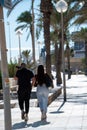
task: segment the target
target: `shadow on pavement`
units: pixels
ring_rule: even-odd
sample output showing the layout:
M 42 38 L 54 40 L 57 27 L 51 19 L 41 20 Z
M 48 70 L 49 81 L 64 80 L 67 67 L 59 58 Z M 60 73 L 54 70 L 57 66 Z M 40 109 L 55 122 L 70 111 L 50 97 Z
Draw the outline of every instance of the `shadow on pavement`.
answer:
M 19 129 L 21 129 L 31 127 L 38 127 L 42 125 L 46 125 L 50 124 L 50 122 L 44 121 L 38 121 L 36 122 L 32 123 L 34 124 L 27 124 L 26 122 L 22 122 L 16 123 L 12 126 L 12 130 Z
M 38 127 L 42 125 L 46 125 L 50 124 L 50 122 L 44 121 L 36 121 L 38 122 L 34 122 L 32 125 L 32 127 Z
M 18 122 L 20 123 L 15 123 L 12 127 L 13 130 L 17 129 L 26 128 L 32 126 L 32 124 L 28 124 L 25 122 Z
M 65 103 L 64 101 L 60 106 L 57 111 L 51 112 L 50 113 L 54 114 L 59 113 L 57 114 L 61 113 L 64 113 L 64 111 L 60 111 L 60 110 L 63 106 Z

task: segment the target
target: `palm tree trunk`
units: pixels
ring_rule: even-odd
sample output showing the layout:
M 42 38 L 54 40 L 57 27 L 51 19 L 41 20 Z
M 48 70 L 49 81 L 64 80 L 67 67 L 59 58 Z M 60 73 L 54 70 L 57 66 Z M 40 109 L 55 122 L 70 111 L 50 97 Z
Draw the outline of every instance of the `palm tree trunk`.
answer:
M 56 73 L 56 84 L 59 85 L 62 83 L 61 74 L 61 55 L 59 54 L 62 54 L 58 52 L 61 52 L 59 50 L 61 49 L 58 49 L 58 46 L 56 42 L 55 45 L 55 59 Z
M 50 49 L 50 15 L 48 14 L 44 14 L 44 19 L 43 17 L 44 25 L 44 39 L 46 51 L 46 70 L 48 74 L 51 74 L 51 62 Z M 48 26 L 47 27 L 47 25 L 48 25 Z
M 33 55 L 34 66 L 36 64 L 35 55 L 35 42 L 34 29 L 35 31 L 34 22 L 34 0 L 32 0 L 32 46 L 33 52 L 32 51 Z
M 57 65 L 57 75 L 58 73 L 57 78 L 57 85 L 60 85 L 62 83 L 61 72 L 62 60 L 62 46 L 61 42 L 60 42 L 58 50 L 58 54 Z
M 72 78 L 71 77 L 71 73 L 70 66 L 70 49 L 68 45 L 67 45 L 66 49 L 67 53 L 66 51 L 67 55 L 67 59 L 68 69 L 68 79 Z
M 87 41 L 85 41 L 85 73 L 87 73 Z M 86 74 L 87 75 L 87 74 Z
M 51 75 L 51 62 L 50 49 L 50 17 L 52 9 L 52 5 L 51 0 L 41 0 L 40 8 L 42 13 L 43 13 L 43 20 L 44 34 L 44 39 L 46 51 L 46 70 L 49 75 Z

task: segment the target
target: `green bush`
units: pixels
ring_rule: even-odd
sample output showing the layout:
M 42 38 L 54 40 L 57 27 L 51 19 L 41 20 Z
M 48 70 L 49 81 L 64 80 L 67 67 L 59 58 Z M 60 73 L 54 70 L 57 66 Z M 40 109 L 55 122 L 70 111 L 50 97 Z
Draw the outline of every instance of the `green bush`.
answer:
M 16 72 L 16 65 L 18 65 L 14 63 L 10 63 L 9 65 L 8 63 L 8 67 L 9 77 L 14 77 L 14 76 Z

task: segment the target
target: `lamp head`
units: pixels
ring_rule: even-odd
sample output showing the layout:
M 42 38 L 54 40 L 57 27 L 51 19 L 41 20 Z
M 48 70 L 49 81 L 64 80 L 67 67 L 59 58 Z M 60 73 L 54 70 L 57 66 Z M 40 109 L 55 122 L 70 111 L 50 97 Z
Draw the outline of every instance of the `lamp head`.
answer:
M 18 29 L 16 32 L 17 35 L 19 36 L 23 34 L 22 30 Z
M 66 3 L 64 0 L 59 0 L 56 4 L 56 9 L 59 13 L 63 12 L 67 12 L 66 11 L 68 7 L 67 1 Z

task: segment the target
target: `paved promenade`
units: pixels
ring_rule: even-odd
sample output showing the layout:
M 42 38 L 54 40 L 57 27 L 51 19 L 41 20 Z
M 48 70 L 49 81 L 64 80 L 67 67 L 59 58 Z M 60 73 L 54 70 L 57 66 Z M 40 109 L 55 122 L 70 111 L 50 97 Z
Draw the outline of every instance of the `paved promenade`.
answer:
M 30 109 L 29 120 L 27 123 L 27 124 L 22 120 L 21 119 L 20 115 L 20 111 L 17 105 L 16 107 L 11 109 L 12 119 L 12 130 L 35 130 L 33 129 L 42 130 L 87 130 L 87 77 L 83 75 L 73 75 L 69 81 L 66 76 L 66 84 L 67 100 L 64 104 L 63 99 L 63 95 L 59 96 L 56 100 L 51 103 L 48 108 L 47 118 L 47 122 L 42 121 L 41 123 L 40 118 L 40 112 L 39 108 L 34 106 L 33 108 L 31 105 Z M 0 130 L 4 130 L 4 113 L 3 109 L 0 109 Z

